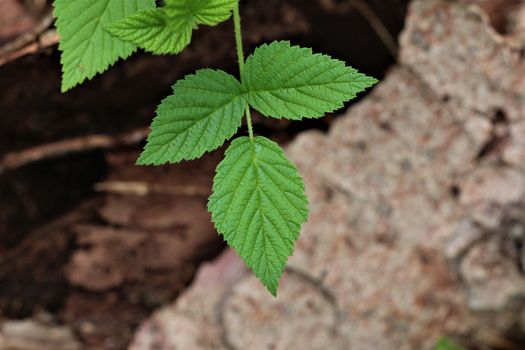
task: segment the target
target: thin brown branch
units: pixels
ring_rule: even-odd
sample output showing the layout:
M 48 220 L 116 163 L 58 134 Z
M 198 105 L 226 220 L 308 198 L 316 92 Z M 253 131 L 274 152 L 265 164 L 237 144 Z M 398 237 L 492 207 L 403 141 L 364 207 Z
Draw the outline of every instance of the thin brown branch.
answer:
M 140 142 L 146 138 L 149 132 L 149 128 L 141 128 L 124 134 L 115 136 L 109 135 L 92 135 L 63 140 L 53 143 L 38 146 L 21 151 L 6 154 L 0 161 L 0 175 L 4 172 L 16 169 L 31 163 L 61 157 L 73 153 L 77 153 L 98 150 L 111 149 L 119 146 L 134 145 Z
M 31 42 L 27 45 L 17 50 L 10 52 L 4 54 L 0 53 L 0 66 L 4 65 L 26 55 L 37 53 L 50 47 L 57 44 L 59 40 L 58 33 L 54 30 L 48 30 L 39 36 L 35 41 Z
M 55 30 L 49 29 L 52 25 L 54 20 L 52 12 L 49 12 L 41 18 L 41 19 L 32 30 L 19 36 L 15 39 L 0 47 L 0 66 L 5 64 L 27 54 L 34 53 L 54 45 L 58 43 L 59 38 L 57 33 Z
M 154 184 L 146 182 L 136 181 L 108 181 L 95 184 L 95 190 L 99 192 L 144 196 L 151 194 L 173 195 L 182 196 L 187 196 L 191 197 L 196 196 L 201 196 L 205 197 L 210 195 L 211 190 L 208 188 L 188 185 L 184 186 L 177 186 L 158 184 Z

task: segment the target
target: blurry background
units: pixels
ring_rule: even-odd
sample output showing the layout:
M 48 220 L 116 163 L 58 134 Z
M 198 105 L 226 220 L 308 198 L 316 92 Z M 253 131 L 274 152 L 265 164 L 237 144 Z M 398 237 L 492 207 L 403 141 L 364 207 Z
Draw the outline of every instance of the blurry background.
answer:
M 278 300 L 270 299 L 214 231 L 206 205 L 215 168 L 222 157 L 223 149 L 191 162 L 155 168 L 134 167 L 156 107 L 176 80 L 203 67 L 220 68 L 237 75 L 232 26 L 229 21 L 214 28 L 203 27 L 196 32 L 192 44 L 179 56 L 155 57 L 141 52 L 67 94 L 61 94 L 58 38 L 52 26 L 51 0 L 0 0 L 0 349 L 237 349 L 432 349 L 441 336 L 450 336 L 469 349 L 525 349 L 524 209 L 525 183 L 525 2 L 518 0 L 255 0 L 241 1 L 246 51 L 271 40 L 284 39 L 336 57 L 383 82 L 369 94 L 363 94 L 348 110 L 317 120 L 298 122 L 264 119 L 255 114 L 255 131 L 284 144 L 305 177 L 313 211 L 283 280 Z

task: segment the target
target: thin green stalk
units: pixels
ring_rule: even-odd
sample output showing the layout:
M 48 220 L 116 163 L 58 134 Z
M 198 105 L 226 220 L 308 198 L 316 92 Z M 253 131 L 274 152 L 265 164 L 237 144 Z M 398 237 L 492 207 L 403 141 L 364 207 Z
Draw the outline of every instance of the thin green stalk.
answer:
M 237 54 L 239 66 L 239 71 L 242 80 L 242 74 L 244 67 L 245 59 L 244 61 L 244 56 L 242 39 L 241 22 L 239 8 L 239 4 L 237 3 L 233 11 L 234 23 L 236 46 Z M 254 140 L 253 128 L 252 125 L 250 109 L 249 105 L 246 103 L 245 113 L 246 117 L 248 130 L 250 139 Z
M 254 139 L 254 137 L 252 125 L 250 108 L 248 104 L 246 104 L 246 117 L 248 130 L 250 139 L 253 141 Z
M 233 10 L 234 22 L 235 36 L 237 53 L 239 65 L 239 69 L 241 73 L 244 67 L 244 58 L 242 38 L 241 24 L 240 19 L 239 4 L 237 3 L 234 8 Z

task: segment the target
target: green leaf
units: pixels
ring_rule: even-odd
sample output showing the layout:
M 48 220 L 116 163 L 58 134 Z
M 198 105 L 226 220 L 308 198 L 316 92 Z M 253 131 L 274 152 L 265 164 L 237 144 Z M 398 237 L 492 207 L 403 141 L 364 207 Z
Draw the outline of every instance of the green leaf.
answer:
M 270 292 L 275 296 L 278 288 L 278 282 L 284 270 L 287 259 L 293 254 L 294 242 L 298 239 L 301 224 L 306 222 L 308 214 L 308 203 L 303 182 L 296 168 L 285 156 L 281 148 L 275 143 L 263 137 L 256 137 L 253 141 L 246 137 L 242 137 L 233 141 L 226 153 L 225 159 L 219 164 L 213 187 L 213 194 L 209 199 L 208 208 L 212 215 L 212 219 L 218 232 L 223 235 L 228 245 L 235 249 Z
M 286 40 L 263 45 L 256 49 L 254 53 L 248 57 L 242 75 L 244 90 L 248 92 L 248 101 L 251 106 L 266 116 L 291 119 L 314 118 L 322 117 L 325 113 L 334 111 L 344 106 L 344 102 L 355 98 L 358 93 L 377 83 L 376 79 L 367 76 L 350 67 L 345 66 L 345 63 L 322 54 L 313 54 L 311 49 L 292 46 Z
M 200 24 L 215 25 L 229 18 L 232 10 L 238 0 L 169 0 L 164 7 L 142 11 L 117 22 L 106 28 L 111 34 L 124 40 L 129 41 L 146 50 L 155 54 L 178 54 L 190 43 L 193 30 Z
M 171 15 L 180 16 L 193 17 L 197 23 L 212 26 L 216 25 L 228 19 L 231 15 L 231 13 L 238 0 L 168 0 L 166 8 L 170 13 Z
M 454 343 L 450 338 L 446 337 L 442 337 L 438 342 L 435 348 L 433 349 L 438 350 L 464 350 L 466 349 Z
M 137 163 L 141 165 L 158 165 L 166 163 L 175 163 L 185 159 L 190 160 L 199 157 L 207 151 L 213 150 L 219 147 L 228 139 L 233 136 L 240 126 L 246 103 L 242 96 L 241 85 L 234 77 L 222 71 L 203 69 L 192 75 L 187 76 L 173 86 L 173 94 L 162 101 L 157 110 L 157 115 L 152 124 L 147 144 Z
M 56 26 L 61 38 L 59 48 L 62 52 L 61 59 L 63 75 L 62 82 L 62 91 L 64 92 L 104 71 L 120 58 L 126 58 L 133 53 L 136 48 L 133 44 L 126 42 L 112 36 L 103 29 L 107 25 L 141 10 L 154 7 L 155 0 L 54 0 L 54 15 L 57 19 Z
M 174 54 L 179 53 L 190 43 L 195 23 L 194 18 L 181 16 L 175 17 L 169 17 L 164 7 L 142 11 L 117 22 L 106 28 L 111 34 L 119 38 L 133 43 L 149 52 L 156 54 Z

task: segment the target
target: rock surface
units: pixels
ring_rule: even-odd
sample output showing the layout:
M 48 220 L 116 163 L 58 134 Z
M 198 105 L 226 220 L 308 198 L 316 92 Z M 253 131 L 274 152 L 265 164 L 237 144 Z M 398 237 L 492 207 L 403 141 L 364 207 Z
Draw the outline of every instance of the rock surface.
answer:
M 282 280 L 278 298 L 271 297 L 232 252 L 226 252 L 216 263 L 202 268 L 194 285 L 172 305 L 156 312 L 139 330 L 131 347 L 135 350 L 172 349 L 340 349 L 375 350 L 431 349 L 441 335 L 452 335 L 468 346 L 490 346 L 512 349 L 524 348 L 515 339 L 525 336 L 525 280 L 524 276 L 525 200 L 525 144 L 523 140 L 525 117 L 525 60 L 520 52 L 525 45 L 509 33 L 505 37 L 495 31 L 483 9 L 469 1 L 415 0 L 411 6 L 406 28 L 401 38 L 400 63 L 368 98 L 353 108 L 324 135 L 318 132 L 306 132 L 288 147 L 288 154 L 298 165 L 305 179 L 311 205 L 309 218 Z

